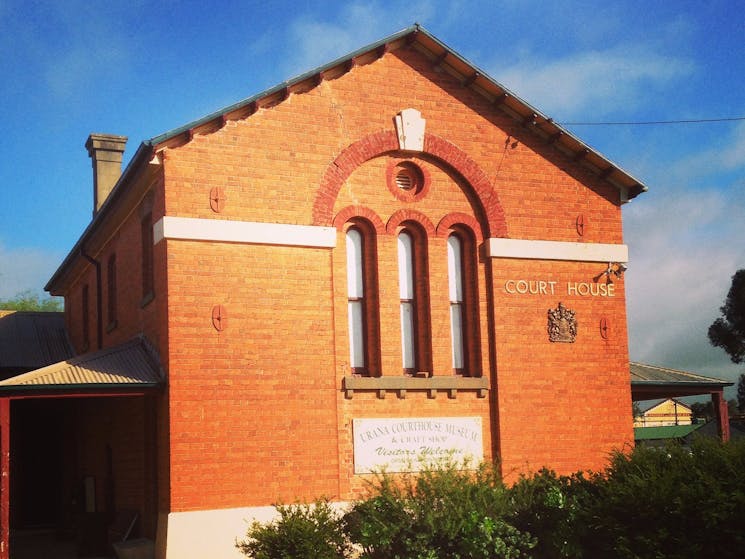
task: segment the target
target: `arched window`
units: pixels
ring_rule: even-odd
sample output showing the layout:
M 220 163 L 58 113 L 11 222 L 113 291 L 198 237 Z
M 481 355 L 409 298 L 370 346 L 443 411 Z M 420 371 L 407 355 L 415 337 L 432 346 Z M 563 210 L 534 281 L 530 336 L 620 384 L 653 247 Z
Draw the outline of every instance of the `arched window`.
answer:
M 427 282 L 418 279 L 426 279 L 426 253 L 423 236 L 412 228 L 405 228 L 398 233 L 398 256 L 402 358 L 402 366 L 406 374 L 431 373 L 429 340 L 423 335 L 429 332 L 428 295 Z
M 463 267 L 463 243 L 459 236 L 453 234 L 448 237 L 447 244 L 450 312 L 451 332 L 452 366 L 457 372 L 461 372 L 465 369 L 464 318 Z
M 141 221 L 141 259 L 142 295 L 143 299 L 141 305 L 142 306 L 146 305 L 154 296 L 154 274 L 153 251 L 153 235 L 152 214 L 148 213 Z
M 117 323 L 117 283 L 116 256 L 115 254 L 111 254 L 108 260 L 107 267 L 107 302 L 108 328 L 113 329 Z
M 353 373 L 358 374 L 377 376 L 379 358 L 378 341 L 378 322 L 377 279 L 375 265 L 373 234 L 360 224 L 353 224 L 346 232 L 347 279 L 349 349 L 350 367 Z
M 451 332 L 452 366 L 456 373 L 472 376 L 478 376 L 478 345 L 477 341 L 479 329 L 478 318 L 478 301 L 476 293 L 476 284 L 474 276 L 475 260 L 475 243 L 471 235 L 467 231 L 458 229 L 449 235 L 447 242 L 449 292 Z

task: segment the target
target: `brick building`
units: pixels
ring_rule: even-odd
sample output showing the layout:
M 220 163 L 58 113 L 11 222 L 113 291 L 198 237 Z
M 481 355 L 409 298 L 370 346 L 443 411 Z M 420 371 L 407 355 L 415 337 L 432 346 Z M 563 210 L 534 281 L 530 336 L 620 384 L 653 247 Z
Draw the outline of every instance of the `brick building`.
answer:
M 358 495 L 370 470 L 383 466 L 406 469 L 399 457 L 419 460 L 418 453 L 500 459 L 505 476 L 548 466 L 564 473 L 603 466 L 610 451 L 633 443 L 623 272 L 628 253 L 622 237 L 621 206 L 647 188 L 478 69 L 417 25 L 350 55 L 192 123 L 142 143 L 120 176 L 125 137 L 92 134 L 87 143 L 96 178 L 93 220 L 46 286 L 52 294 L 65 296 L 66 327 L 78 358 L 73 367 L 52 366 L 44 382 L 34 371 L 26 382 L 35 382 L 39 409 L 53 400 L 70 442 L 57 458 L 66 465 L 59 498 L 65 504 L 83 488 L 87 511 L 138 510 L 140 533 L 156 541 L 157 557 L 235 557 L 234 539 L 244 534 L 246 519 L 266 515 L 270 504 L 327 496 L 342 503 Z M 3 388 L 7 429 L 23 383 L 15 380 Z

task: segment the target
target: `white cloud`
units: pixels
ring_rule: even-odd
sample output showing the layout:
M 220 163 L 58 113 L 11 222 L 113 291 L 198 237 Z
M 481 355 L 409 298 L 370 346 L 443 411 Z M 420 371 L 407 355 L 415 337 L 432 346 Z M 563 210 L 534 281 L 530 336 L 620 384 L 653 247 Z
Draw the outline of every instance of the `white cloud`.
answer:
M 320 19 L 315 16 L 299 15 L 288 27 L 288 43 L 291 47 L 291 51 L 285 59 L 289 74 L 296 74 L 310 70 L 355 50 L 367 44 L 413 24 L 416 21 L 422 21 L 435 11 L 433 5 L 429 0 L 412 1 L 383 6 L 377 2 L 352 2 L 333 13 L 334 19 Z
M 63 255 L 55 252 L 32 248 L 9 248 L 0 243 L 0 299 L 11 298 L 20 293 L 29 290 L 39 294 L 43 294 L 43 288 L 62 260 Z
M 718 160 L 725 168 L 730 169 L 745 167 L 745 122 L 742 122 L 737 125 L 726 146 L 719 156 Z
M 7 24 L 14 32 L 0 37 L 0 52 L 6 51 L 18 63 L 22 61 L 24 72 L 15 78 L 33 82 L 36 87 L 46 88 L 53 96 L 67 103 L 78 93 L 94 85 L 101 86 L 122 77 L 131 58 L 131 50 L 136 48 L 131 36 L 125 36 L 123 23 L 138 7 L 138 3 L 130 3 L 126 6 L 107 5 L 106 9 L 98 9 L 80 0 L 69 0 L 62 3 L 49 3 L 38 5 L 31 3 L 19 3 L 7 11 L 8 19 Z
M 654 193 L 644 195 L 625 209 L 626 240 L 630 247 L 631 261 L 626 275 L 628 308 L 630 354 L 632 359 L 734 380 L 743 370 L 731 363 L 725 352 L 710 345 L 707 337 L 708 327 L 719 315 L 719 311 L 730 285 L 732 273 L 745 266 L 745 245 L 738 240 L 742 238 L 742 224 L 745 219 L 745 204 L 729 197 L 721 191 L 684 191 L 674 197 L 666 196 L 654 197 Z
M 538 57 L 524 56 L 512 65 L 492 68 L 492 75 L 518 95 L 539 108 L 550 116 L 556 116 L 563 120 L 581 115 L 585 120 L 590 116 L 594 120 L 620 110 L 629 111 L 648 101 L 651 89 L 661 88 L 693 72 L 693 64 L 683 59 L 656 53 L 652 48 L 641 45 L 620 45 L 609 49 L 584 51 L 551 60 Z
M 715 179 L 724 172 L 728 172 L 741 170 L 745 171 L 745 121 L 732 127 L 730 133 L 722 133 L 716 136 L 714 144 L 700 146 L 700 150 L 690 153 L 684 158 L 666 166 L 666 179 L 672 183 L 693 185 L 711 178 Z M 739 188 L 745 187 L 745 176 L 741 176 Z M 721 123 L 716 126 L 727 127 L 725 123 Z

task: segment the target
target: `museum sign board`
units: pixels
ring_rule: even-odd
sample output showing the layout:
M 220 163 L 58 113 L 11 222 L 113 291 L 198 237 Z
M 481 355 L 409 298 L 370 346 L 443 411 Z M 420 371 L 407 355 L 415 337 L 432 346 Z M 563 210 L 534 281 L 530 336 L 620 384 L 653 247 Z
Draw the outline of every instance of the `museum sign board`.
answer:
M 354 470 L 356 474 L 379 472 L 414 472 L 439 461 L 451 461 L 459 464 L 463 463 L 478 464 L 483 460 L 483 435 L 481 417 L 421 417 L 417 418 L 353 419 L 354 452 Z

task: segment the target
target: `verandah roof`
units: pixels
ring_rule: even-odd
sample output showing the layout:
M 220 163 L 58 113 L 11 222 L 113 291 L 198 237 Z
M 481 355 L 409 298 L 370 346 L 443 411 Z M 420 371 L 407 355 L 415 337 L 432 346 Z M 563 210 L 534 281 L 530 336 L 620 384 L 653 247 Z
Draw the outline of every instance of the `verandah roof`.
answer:
M 55 392 L 77 390 L 137 390 L 155 388 L 163 384 L 165 380 L 156 352 L 143 337 L 138 337 L 124 344 L 85 354 L 16 376 L 0 382 L 0 395 L 19 393 L 47 391 Z
M 630 368 L 632 395 L 632 400 L 642 400 L 663 399 L 682 396 L 708 394 L 722 391 L 725 387 L 732 386 L 733 382 L 679 370 L 632 362 Z

